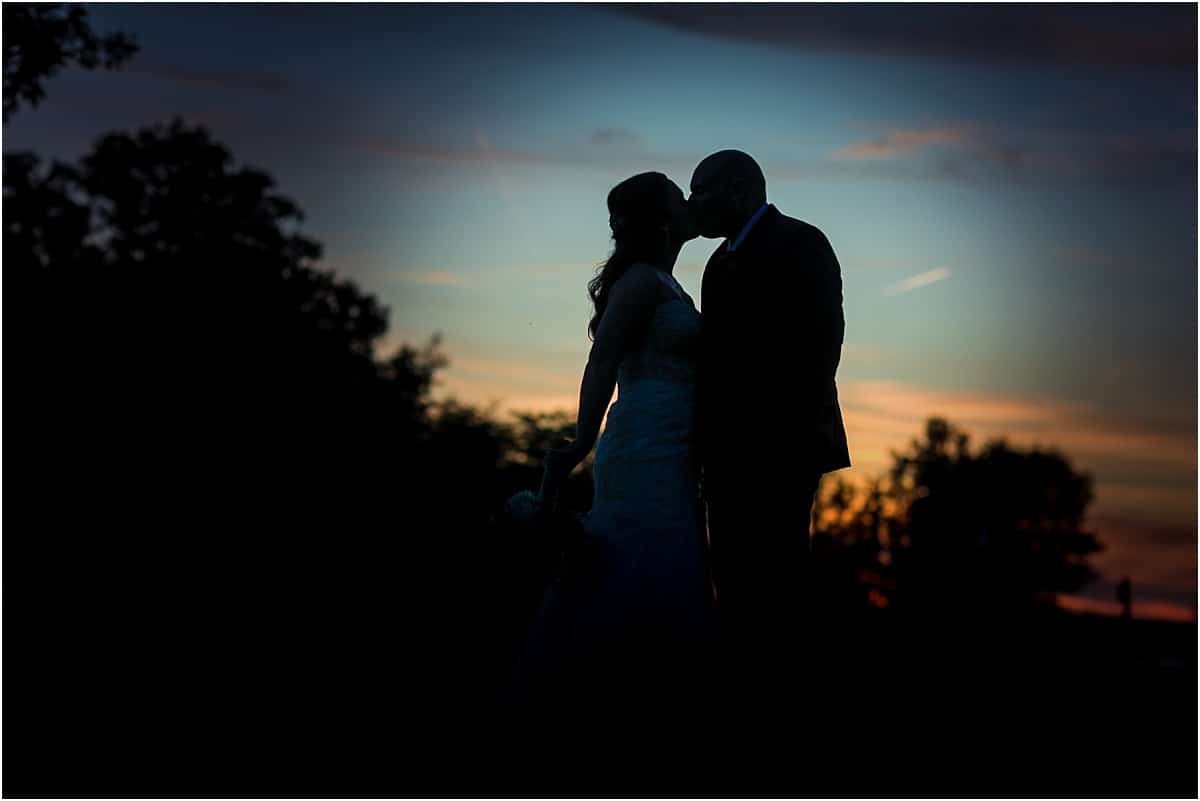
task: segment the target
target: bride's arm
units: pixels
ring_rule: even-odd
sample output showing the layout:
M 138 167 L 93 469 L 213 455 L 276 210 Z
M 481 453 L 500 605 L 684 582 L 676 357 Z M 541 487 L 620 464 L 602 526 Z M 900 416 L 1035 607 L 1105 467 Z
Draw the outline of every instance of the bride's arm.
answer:
M 546 480 L 553 492 L 572 470 L 583 461 L 594 446 L 616 384 L 618 366 L 623 355 L 646 329 L 657 305 L 659 282 L 652 272 L 654 268 L 644 265 L 633 265 L 612 287 L 606 308 L 601 318 L 582 378 L 575 440 L 564 448 L 550 451 L 546 458 Z

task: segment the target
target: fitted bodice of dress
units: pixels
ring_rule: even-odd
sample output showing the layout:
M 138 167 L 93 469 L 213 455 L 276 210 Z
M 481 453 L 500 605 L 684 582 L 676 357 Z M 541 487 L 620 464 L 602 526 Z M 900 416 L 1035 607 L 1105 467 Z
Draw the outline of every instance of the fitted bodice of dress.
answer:
M 696 378 L 699 354 L 700 318 L 693 304 L 674 280 L 665 274 L 658 273 L 676 297 L 658 304 L 647 330 L 636 348 L 627 353 L 618 367 L 618 398 L 608 411 L 605 430 L 597 447 L 594 507 L 613 501 L 676 505 L 682 502 L 694 503 L 696 482 L 695 451 Z

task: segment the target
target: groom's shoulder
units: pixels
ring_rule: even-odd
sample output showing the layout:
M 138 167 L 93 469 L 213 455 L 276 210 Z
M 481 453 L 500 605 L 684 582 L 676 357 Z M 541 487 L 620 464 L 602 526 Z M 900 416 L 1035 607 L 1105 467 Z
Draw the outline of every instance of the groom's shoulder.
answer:
M 813 224 L 780 213 L 778 220 L 777 228 L 781 234 L 789 239 L 807 244 L 828 245 L 828 240 L 823 231 Z
M 775 240 L 776 253 L 785 252 L 796 255 L 811 263 L 828 265 L 832 270 L 841 271 L 834 250 L 828 238 L 820 228 L 807 222 L 781 214 L 775 229 L 778 233 Z

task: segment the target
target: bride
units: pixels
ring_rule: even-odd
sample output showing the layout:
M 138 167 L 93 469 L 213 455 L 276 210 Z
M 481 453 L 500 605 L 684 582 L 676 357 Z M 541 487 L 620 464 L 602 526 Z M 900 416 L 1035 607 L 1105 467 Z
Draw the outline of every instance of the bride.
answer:
M 607 198 L 614 250 L 587 288 L 595 307 L 588 331 L 594 340 L 582 380 L 576 438 L 569 446 L 546 453 L 540 502 L 552 509 L 565 478 L 591 452 L 607 410 L 607 423 L 595 451 L 593 507 L 583 519 L 584 544 L 567 571 L 549 587 L 517 662 L 518 697 L 527 702 L 544 702 L 560 710 L 583 705 L 610 713 L 633 706 L 642 711 L 676 700 L 694 704 L 703 684 L 715 618 L 707 565 L 703 509 L 699 493 L 698 460 L 694 436 L 700 317 L 694 303 L 671 274 L 682 245 L 698 235 L 681 189 L 659 172 L 633 176 L 613 188 Z M 618 401 L 607 408 L 615 387 Z

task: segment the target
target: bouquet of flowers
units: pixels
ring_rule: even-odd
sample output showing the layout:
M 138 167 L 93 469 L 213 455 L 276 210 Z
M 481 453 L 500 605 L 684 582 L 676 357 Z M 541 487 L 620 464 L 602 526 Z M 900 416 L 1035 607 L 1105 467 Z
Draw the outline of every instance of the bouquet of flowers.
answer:
M 522 490 L 509 498 L 504 505 L 504 515 L 519 528 L 533 530 L 537 528 L 544 519 L 544 505 L 541 499 L 530 490 Z
M 508 498 L 496 519 L 500 529 L 518 552 L 524 552 L 526 564 L 539 565 L 546 573 L 558 570 L 576 553 L 583 538 L 583 515 L 558 508 L 556 493 L 547 493 L 544 484 L 542 490 L 537 493 L 527 490 L 519 491 Z

